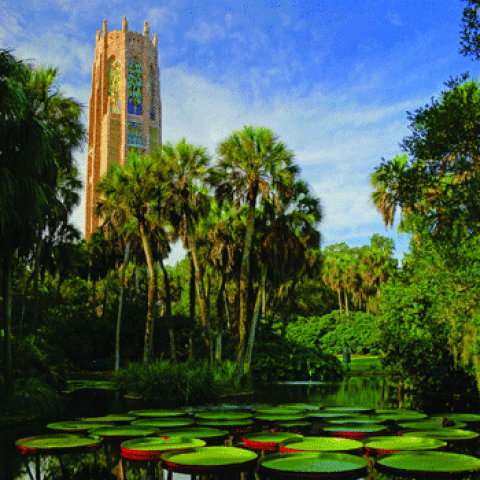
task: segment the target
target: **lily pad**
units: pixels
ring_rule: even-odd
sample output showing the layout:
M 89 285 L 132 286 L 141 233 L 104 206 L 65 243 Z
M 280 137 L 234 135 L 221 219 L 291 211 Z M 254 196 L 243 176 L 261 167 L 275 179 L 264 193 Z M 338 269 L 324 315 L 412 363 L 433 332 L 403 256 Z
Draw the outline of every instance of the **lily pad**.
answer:
M 355 440 L 341 438 L 323 437 L 307 437 L 307 436 L 302 439 L 293 439 L 282 442 L 279 446 L 279 452 L 281 453 L 306 451 L 329 452 L 360 452 L 364 445 L 360 442 Z
M 220 420 L 208 420 L 202 421 L 197 424 L 200 426 L 211 426 L 238 427 L 249 426 L 253 424 L 253 420 L 249 419 L 228 420 L 224 420 L 218 419 Z
M 108 426 L 113 426 L 113 423 L 108 424 L 104 423 L 96 423 L 80 421 L 66 421 L 62 422 L 56 422 L 48 424 L 47 427 L 48 429 L 56 431 L 68 432 L 77 433 L 85 433 L 93 428 L 98 428 Z
M 450 479 L 454 473 L 461 473 L 478 472 L 480 469 L 480 459 L 471 456 L 459 454 L 442 452 L 409 452 L 407 453 L 398 453 L 384 457 L 376 462 L 374 468 L 380 472 L 388 474 L 396 474 L 400 475 L 408 473 L 411 476 L 416 474 L 421 475 L 431 474 L 436 478 L 441 478 Z
M 445 441 L 453 441 L 472 440 L 478 438 L 480 434 L 472 431 L 458 429 L 448 428 L 439 428 L 435 429 L 420 431 L 402 433 L 401 435 L 405 437 L 424 436 L 434 438 Z
M 188 412 L 182 410 L 164 409 L 151 409 L 147 410 L 133 410 L 128 412 L 129 415 L 134 415 L 138 417 L 154 417 L 158 418 L 163 417 L 172 417 L 187 416 Z
M 125 458 L 135 460 L 141 460 L 145 461 L 150 460 L 159 460 L 161 454 L 173 450 L 177 451 L 186 449 L 203 447 L 207 444 L 204 440 L 193 438 L 186 436 L 174 436 L 167 439 L 161 438 L 145 438 L 129 440 L 121 444 L 121 455 Z
M 425 430 L 440 428 L 440 418 L 431 418 L 427 419 L 413 422 L 405 422 L 396 424 L 404 429 Z M 454 422 L 454 428 L 462 429 L 467 427 L 467 424 L 464 422 Z
M 261 414 L 263 415 L 254 415 L 253 418 L 254 420 L 271 422 L 280 421 L 296 421 L 305 420 L 309 418 L 309 416 L 304 414 L 292 415 L 278 415 L 274 414 L 266 415 Z
M 259 461 L 259 472 L 266 472 L 267 476 L 271 475 L 276 478 L 291 478 L 297 474 L 319 474 L 323 473 L 328 474 L 341 474 L 343 478 L 359 478 L 367 475 L 367 461 L 363 458 L 348 454 L 324 452 L 318 453 L 305 453 L 273 454 Z
M 100 447 L 103 441 L 101 437 L 92 435 L 86 436 L 70 434 L 53 434 L 51 435 L 46 435 L 29 437 L 20 439 L 15 442 L 16 448 L 23 454 L 35 455 L 40 454 L 53 454 L 63 452 L 70 452 L 68 453 L 78 452 L 93 451 Z
M 330 424 L 341 424 L 345 423 L 354 424 L 379 424 L 384 423 L 385 419 L 373 417 L 366 415 L 356 415 L 354 416 L 345 417 L 337 418 L 328 418 L 324 419 Z
M 279 422 L 276 424 L 280 427 L 287 428 L 293 428 L 297 427 L 302 428 L 302 427 L 306 428 L 311 427 L 312 423 L 311 422 L 301 421 L 294 421 L 290 422 Z
M 316 412 L 308 412 L 308 418 L 311 419 L 326 419 L 324 420 L 333 419 L 337 419 L 344 418 L 348 419 L 352 418 L 356 416 L 355 414 L 350 414 L 346 412 L 341 413 L 327 412 L 323 410 Z
M 182 452 L 172 452 L 166 453 L 161 456 L 162 462 L 173 471 L 181 473 L 185 471 L 189 472 L 197 470 L 204 471 L 206 467 L 222 467 L 230 469 L 233 467 L 240 467 L 246 464 L 256 464 L 258 456 L 255 452 L 239 448 L 233 447 L 220 446 L 216 447 L 215 446 L 189 450 Z
M 226 440 L 229 436 L 229 430 L 222 430 L 214 428 L 202 427 L 195 427 L 193 428 L 184 428 L 171 430 L 161 431 L 157 433 L 160 437 L 164 438 L 168 438 L 180 435 L 198 439 L 205 440 L 209 444 Z
M 421 437 L 417 436 L 413 437 L 395 436 L 380 436 L 378 437 L 373 437 L 363 440 L 363 443 L 367 451 L 375 451 L 378 453 L 390 453 L 411 450 L 433 450 L 445 448 L 448 443 L 434 438 Z
M 349 434 L 374 434 L 372 433 L 382 434 L 379 432 L 386 432 L 387 427 L 382 425 L 358 424 L 340 424 L 338 425 L 334 425 L 322 426 L 320 427 L 322 431 L 329 432 L 332 434 L 337 434 L 343 436 L 349 436 Z
M 279 408 L 286 409 L 290 409 L 304 411 L 315 411 L 320 410 L 321 406 L 312 405 L 304 403 L 292 403 L 288 404 L 285 404 L 279 405 Z
M 447 416 L 446 417 L 451 419 L 455 422 L 460 421 L 458 422 L 462 422 L 471 423 L 480 422 L 480 415 L 478 414 L 460 413 L 445 413 L 447 414 L 437 415 L 431 418 L 437 419 L 437 417 L 439 422 L 443 416 Z
M 109 414 L 111 415 L 100 417 L 88 417 L 80 419 L 84 422 L 101 423 L 128 423 L 137 419 L 137 417 L 132 415 Z
M 154 428 L 148 428 L 129 425 L 124 426 L 120 426 L 106 427 L 96 428 L 89 431 L 90 434 L 99 436 L 105 439 L 113 440 L 135 438 L 142 437 L 151 436 L 156 434 L 158 430 Z
M 301 435 L 288 432 L 263 432 L 259 433 L 256 433 L 243 436 L 243 445 L 248 448 L 257 449 L 269 450 L 277 448 L 278 444 L 291 439 L 301 439 L 304 437 Z
M 189 419 L 161 418 L 160 419 L 154 418 L 148 419 L 138 420 L 131 422 L 131 425 L 143 426 L 147 426 L 159 428 L 177 428 L 189 426 L 196 424 L 194 421 Z
M 365 414 L 374 412 L 374 409 L 363 407 L 326 407 L 322 410 L 324 411 L 334 413 L 349 413 L 347 414 L 356 413 L 361 413 Z
M 267 409 L 262 409 L 256 410 L 255 408 L 255 415 L 276 415 L 274 416 L 285 415 L 300 414 L 302 413 L 301 409 L 285 408 L 271 408 Z
M 251 418 L 252 414 L 248 412 L 244 412 L 222 411 L 218 411 L 216 412 L 211 412 L 199 413 L 195 414 L 196 418 L 207 420 L 214 420 L 223 419 L 227 420 L 246 419 Z
M 418 420 L 429 417 L 428 415 L 418 412 L 411 410 L 404 410 L 398 409 L 400 410 L 378 410 L 375 412 L 376 416 L 381 416 L 393 420 L 397 422 L 403 421 Z

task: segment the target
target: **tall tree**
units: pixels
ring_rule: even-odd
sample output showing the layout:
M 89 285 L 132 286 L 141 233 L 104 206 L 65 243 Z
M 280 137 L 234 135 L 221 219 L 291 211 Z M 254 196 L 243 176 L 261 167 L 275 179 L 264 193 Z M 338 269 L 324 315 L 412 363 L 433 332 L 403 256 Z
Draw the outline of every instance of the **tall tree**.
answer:
M 270 130 L 263 127 L 255 128 L 251 126 L 246 126 L 243 131 L 235 132 L 218 146 L 220 161 L 216 168 L 221 177 L 213 179 L 212 183 L 216 188 L 216 196 L 221 202 L 222 198 L 227 198 L 237 207 L 243 204 L 248 207 L 244 245 L 241 267 L 240 280 L 240 298 L 239 343 L 237 349 L 238 376 L 242 377 L 248 317 L 248 296 L 250 277 L 250 255 L 254 233 L 255 211 L 258 196 L 262 200 L 271 197 L 276 201 L 293 195 L 293 184 L 296 176 L 299 172 L 298 167 L 293 164 L 293 156 Z

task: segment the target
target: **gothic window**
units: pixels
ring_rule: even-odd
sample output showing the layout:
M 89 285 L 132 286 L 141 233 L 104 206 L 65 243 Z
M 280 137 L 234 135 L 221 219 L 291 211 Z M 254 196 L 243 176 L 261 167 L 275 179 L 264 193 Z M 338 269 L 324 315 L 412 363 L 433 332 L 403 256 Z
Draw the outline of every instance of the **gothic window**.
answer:
M 128 113 L 131 114 L 142 115 L 142 72 L 140 64 L 135 61 L 129 62 L 128 71 L 128 81 L 127 85 L 128 99 Z
M 107 91 L 111 101 L 111 109 L 112 113 L 120 113 L 121 102 L 120 99 L 120 72 L 121 70 L 119 61 L 115 60 L 109 64 L 108 75 L 108 82 Z
M 143 140 L 143 125 L 141 124 L 131 122 L 127 122 L 128 147 L 129 146 L 139 147 L 146 148 Z
M 150 65 L 150 80 L 149 89 L 150 111 L 150 118 L 151 120 L 155 120 L 155 90 L 154 86 L 155 86 L 154 80 L 155 78 L 154 69 L 152 65 Z

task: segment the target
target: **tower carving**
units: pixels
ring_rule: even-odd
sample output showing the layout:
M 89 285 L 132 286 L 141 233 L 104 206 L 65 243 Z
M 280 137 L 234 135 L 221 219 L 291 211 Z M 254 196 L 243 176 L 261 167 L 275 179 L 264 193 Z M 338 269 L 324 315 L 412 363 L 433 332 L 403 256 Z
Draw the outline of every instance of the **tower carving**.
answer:
M 158 42 L 157 35 L 153 33 L 153 41 L 150 40 L 148 23 L 144 21 L 144 34 L 129 31 L 126 16 L 123 17 L 122 30 L 107 31 L 107 19 L 103 23 L 103 31 L 101 37 L 99 29 L 96 34 L 95 57 L 92 72 L 92 86 L 89 105 L 88 145 L 86 183 L 85 235 L 86 241 L 102 222 L 93 213 L 93 206 L 97 199 L 95 185 L 106 172 L 110 163 L 117 162 L 124 164 L 129 150 L 134 150 L 140 155 L 147 155 L 162 142 L 162 115 L 158 59 Z

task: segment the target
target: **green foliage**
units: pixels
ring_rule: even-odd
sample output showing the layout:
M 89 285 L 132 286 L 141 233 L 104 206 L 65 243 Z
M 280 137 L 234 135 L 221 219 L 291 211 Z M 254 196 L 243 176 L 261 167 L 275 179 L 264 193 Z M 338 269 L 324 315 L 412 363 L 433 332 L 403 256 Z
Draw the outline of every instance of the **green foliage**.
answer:
M 160 398 L 173 401 L 198 402 L 215 399 L 221 394 L 234 392 L 238 390 L 235 380 L 235 364 L 231 362 L 223 362 L 210 368 L 206 361 L 192 362 L 173 364 L 166 360 L 158 360 L 145 367 L 142 363 L 132 363 L 115 373 L 113 378 L 116 386 L 122 393 L 138 395 L 148 398 Z
M 271 331 L 265 332 L 266 327 L 259 339 L 252 361 L 251 369 L 254 380 L 259 382 L 274 381 L 320 381 L 324 380 L 329 381 L 340 378 L 342 369 L 340 362 L 332 355 L 325 353 L 319 348 L 312 345 L 302 345 L 279 336 Z
M 28 378 L 17 378 L 14 383 L 14 389 L 10 404 L 15 407 L 15 411 L 28 412 L 33 414 L 37 417 L 43 417 L 56 415 L 62 411 L 62 400 L 59 392 L 40 379 L 33 377 Z
M 321 317 L 312 317 L 308 318 L 300 317 L 289 323 L 286 329 L 286 338 L 298 344 L 318 348 L 329 354 L 338 354 L 343 352 L 344 341 L 349 343 L 351 353 L 358 354 L 376 354 L 380 352 L 374 339 L 374 335 L 376 331 L 377 315 L 367 313 L 359 311 L 354 311 L 350 312 L 348 318 L 344 312 L 342 316 L 338 310 Z

